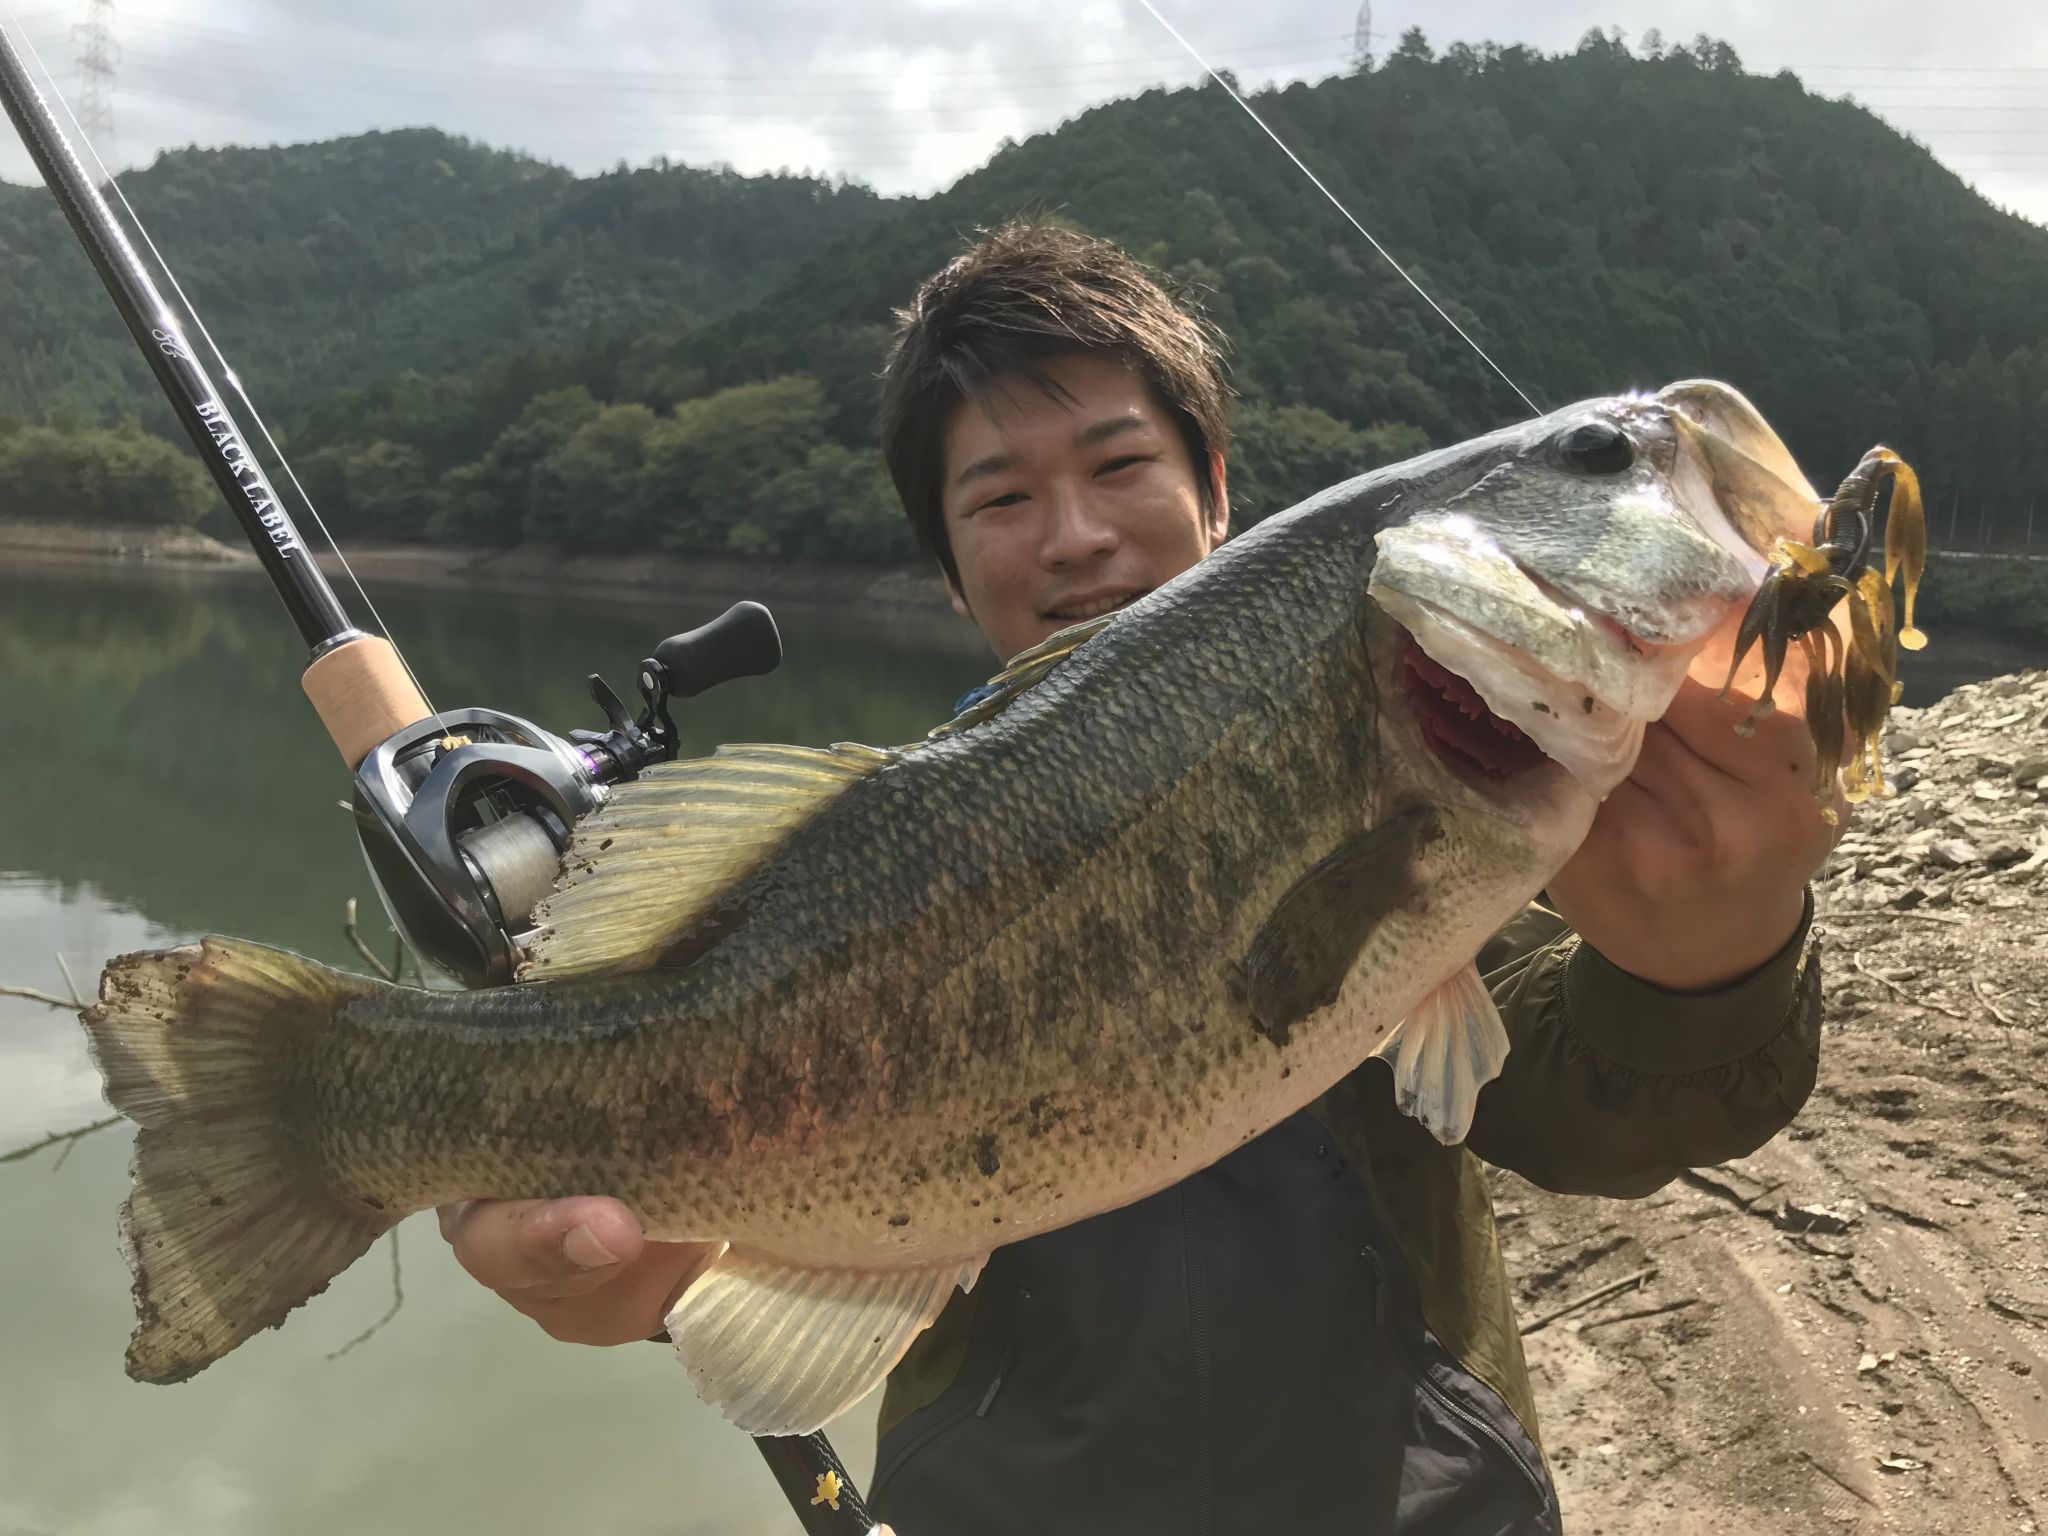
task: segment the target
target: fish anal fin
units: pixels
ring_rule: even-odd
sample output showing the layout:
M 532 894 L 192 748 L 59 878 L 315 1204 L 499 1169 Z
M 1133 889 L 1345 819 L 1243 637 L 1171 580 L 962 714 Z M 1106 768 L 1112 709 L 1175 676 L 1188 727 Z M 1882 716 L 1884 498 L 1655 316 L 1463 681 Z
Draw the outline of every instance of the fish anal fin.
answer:
M 1013 658 L 987 685 L 992 691 L 951 720 L 931 730 L 928 738 L 935 739 L 958 733 L 994 717 L 1042 681 L 1081 646 L 1121 615 L 1121 609 L 1065 627 Z
M 1415 895 L 1414 865 L 1421 848 L 1441 835 L 1441 819 L 1434 805 L 1411 801 L 1372 827 L 1349 838 L 1302 875 L 1281 897 L 1253 940 L 1243 969 L 1247 993 L 1256 1026 L 1276 1043 L 1284 1045 L 1294 1024 L 1335 1001 L 1347 976 L 1377 925 Z
M 699 1394 L 739 1427 L 755 1435 L 809 1435 L 854 1405 L 884 1379 L 920 1332 L 937 1318 L 955 1289 L 971 1289 L 987 1255 L 903 1269 L 807 1268 L 729 1248 L 689 1285 L 666 1319 L 669 1335 Z
M 566 851 L 556 889 L 534 911 L 539 932 L 519 970 L 520 980 L 550 980 L 589 973 L 651 968 L 775 847 L 850 787 L 898 758 L 899 753 L 844 742 L 827 749 L 765 745 L 724 746 L 711 757 L 662 765 L 613 790 L 607 803 L 581 820 Z
M 1401 1112 L 1418 1120 L 1441 1144 L 1454 1145 L 1463 1141 L 1470 1129 L 1480 1089 L 1499 1074 L 1509 1051 L 1509 1038 L 1498 1011 L 1475 966 L 1470 963 L 1432 991 L 1410 1011 L 1373 1053 L 1385 1059 L 1393 1072 L 1396 1103 Z

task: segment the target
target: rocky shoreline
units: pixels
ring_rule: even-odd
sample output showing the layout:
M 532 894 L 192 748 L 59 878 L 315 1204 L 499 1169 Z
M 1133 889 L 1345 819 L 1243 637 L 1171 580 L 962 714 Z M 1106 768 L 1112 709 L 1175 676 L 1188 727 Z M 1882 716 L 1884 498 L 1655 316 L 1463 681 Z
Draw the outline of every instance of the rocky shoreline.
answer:
M 1526 1340 L 1548 1455 L 1558 1475 L 1567 1530 L 1706 1536 L 1755 1531 L 1804 1536 L 1870 1531 L 1935 1536 L 2000 1536 L 2048 1529 L 2048 987 L 2048 671 L 2027 670 L 1964 685 L 1928 707 L 1892 711 L 1885 752 L 1895 797 L 1861 803 L 1815 887 L 1826 1008 L 1817 1087 L 1786 1132 L 1745 1158 L 1681 1173 L 1656 1194 L 1626 1203 L 1556 1195 L 1499 1172 L 1492 1176 L 1507 1265 L 1526 1316 L 1625 1278 L 1629 1285 Z

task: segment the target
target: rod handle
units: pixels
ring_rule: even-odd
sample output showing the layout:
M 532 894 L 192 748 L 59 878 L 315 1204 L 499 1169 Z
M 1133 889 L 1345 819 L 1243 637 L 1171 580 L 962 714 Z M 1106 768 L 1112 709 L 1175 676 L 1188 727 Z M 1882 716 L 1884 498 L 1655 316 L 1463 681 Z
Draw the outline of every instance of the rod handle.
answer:
M 398 732 L 432 714 L 390 642 L 381 637 L 365 635 L 341 643 L 317 656 L 302 675 L 302 687 L 352 773 L 372 750 Z

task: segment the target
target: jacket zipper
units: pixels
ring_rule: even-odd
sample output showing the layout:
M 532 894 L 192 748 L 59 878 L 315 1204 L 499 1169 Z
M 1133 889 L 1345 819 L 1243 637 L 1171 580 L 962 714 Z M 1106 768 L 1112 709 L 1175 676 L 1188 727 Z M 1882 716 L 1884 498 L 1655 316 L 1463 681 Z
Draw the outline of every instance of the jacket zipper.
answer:
M 996 1371 L 974 1413 L 975 1418 L 986 1418 L 1009 1370 L 1014 1363 L 1015 1347 L 1012 1345 L 1006 1349 L 999 1362 Z
M 1191 1357 L 1195 1382 L 1197 1496 L 1195 1536 L 1215 1536 L 1214 1454 L 1211 1403 L 1211 1364 L 1205 1275 L 1196 1247 L 1194 1225 L 1190 1217 L 1185 1189 L 1179 1192 L 1188 1316 L 1191 1338 Z
M 1542 1482 L 1500 1432 L 1478 1415 L 1458 1402 L 1434 1382 L 1425 1362 L 1415 1359 L 1399 1330 L 1390 1330 L 1393 1345 L 1420 1389 L 1443 1409 L 1494 1447 L 1519 1474 L 1524 1483 L 1535 1494 L 1540 1511 L 1549 1509 L 1549 1495 Z M 1369 1245 L 1363 1250 L 1375 1275 L 1374 1315 L 1377 1326 L 1386 1329 L 1389 1279 L 1385 1259 L 1376 1248 Z
M 886 1480 L 919 1454 L 933 1441 L 961 1424 L 970 1417 L 978 1419 L 986 1418 L 1007 1376 L 1015 1363 L 1016 1345 L 1014 1341 L 1007 1344 L 988 1385 L 973 1409 L 961 1407 L 925 1430 L 883 1465 L 878 1461 L 870 1487 L 870 1497 L 878 1496 Z M 1020 1283 L 1015 1290 L 1015 1305 L 1029 1302 L 1031 1292 Z

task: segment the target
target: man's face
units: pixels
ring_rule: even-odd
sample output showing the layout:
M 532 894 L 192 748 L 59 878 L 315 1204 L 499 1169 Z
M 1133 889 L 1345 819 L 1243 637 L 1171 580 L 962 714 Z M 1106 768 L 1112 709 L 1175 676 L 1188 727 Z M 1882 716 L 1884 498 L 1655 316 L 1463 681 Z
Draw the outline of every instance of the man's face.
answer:
M 1021 376 L 997 378 L 984 402 L 957 405 L 944 433 L 943 515 L 960 580 L 948 586 L 955 609 L 973 620 L 1005 661 L 1071 623 L 1123 606 L 1189 568 L 1222 542 L 1228 519 L 1222 461 L 1202 468 L 1214 478 L 1213 510 L 1204 512 L 1195 467 L 1171 419 L 1137 375 L 1117 361 L 1086 354 L 1049 359 L 1042 370 L 1065 394 L 1056 398 Z

